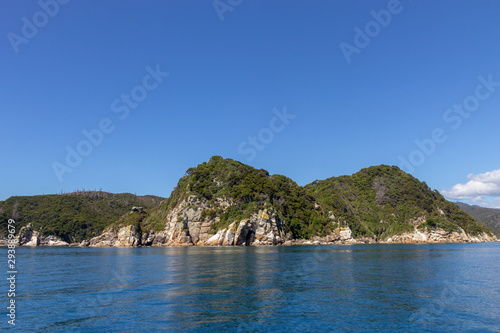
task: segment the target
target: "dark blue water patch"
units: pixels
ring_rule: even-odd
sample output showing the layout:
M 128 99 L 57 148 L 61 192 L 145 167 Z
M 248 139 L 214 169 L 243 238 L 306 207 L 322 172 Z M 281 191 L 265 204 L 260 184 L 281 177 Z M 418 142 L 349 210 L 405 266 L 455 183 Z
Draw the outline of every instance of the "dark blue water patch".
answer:
M 381 245 L 244 247 L 115 248 L 72 248 L 62 247 L 19 248 L 16 262 L 18 269 L 16 330 L 39 332 L 133 332 L 156 331 L 181 332 L 278 332 L 298 331 L 367 332 L 438 332 L 447 331 L 498 332 L 500 325 L 500 244 Z M 8 328 L 6 310 L 0 328 Z M 8 300 L 4 292 L 0 301 L 7 306 Z

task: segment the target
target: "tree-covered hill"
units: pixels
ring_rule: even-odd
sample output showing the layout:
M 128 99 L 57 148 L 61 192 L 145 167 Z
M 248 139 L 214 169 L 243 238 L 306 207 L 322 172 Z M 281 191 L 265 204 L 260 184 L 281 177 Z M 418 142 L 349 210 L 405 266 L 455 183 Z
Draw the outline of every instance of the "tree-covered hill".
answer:
M 297 239 L 309 239 L 315 236 L 327 236 L 346 227 L 350 228 L 354 238 L 365 237 L 381 240 L 408 232 L 414 232 L 416 228 L 429 231 L 439 228 L 448 231 L 458 231 L 462 229 L 469 235 L 492 234 L 485 225 L 477 222 L 455 204 L 448 201 L 437 191 L 433 191 L 424 183 L 394 166 L 383 165 L 366 168 L 352 175 L 319 180 L 305 186 L 300 186 L 288 177 L 280 175 L 270 175 L 265 169 L 257 169 L 234 160 L 215 156 L 208 161 L 187 170 L 168 199 L 152 196 L 137 196 L 130 194 L 114 194 L 98 191 L 86 191 L 57 195 L 23 196 L 12 197 L 0 203 L 0 236 L 5 236 L 8 218 L 15 218 L 17 230 L 31 222 L 34 230 L 41 231 L 41 235 L 55 235 L 68 242 L 76 242 L 98 236 L 108 227 L 113 225 L 113 230 L 125 225 L 136 225 L 141 232 L 162 232 L 189 235 L 190 222 L 197 221 L 205 234 L 228 228 L 235 221 L 237 226 L 241 221 L 250 218 L 261 211 L 271 212 L 288 236 Z M 145 208 L 142 212 L 129 213 L 132 206 L 141 206 Z
M 13 218 L 16 222 L 16 230 L 29 223 L 33 225 L 34 230 L 41 230 L 44 236 L 55 235 L 68 242 L 76 242 L 99 235 L 105 228 L 117 220 L 133 206 L 141 206 L 147 208 L 158 206 L 163 198 L 151 195 L 139 196 L 127 193 L 115 194 L 99 191 L 80 191 L 71 193 L 52 195 L 18 196 L 11 197 L 4 201 L 0 201 L 0 236 L 4 237 L 7 233 L 7 220 Z
M 174 208 L 182 201 L 192 196 L 204 202 L 211 209 L 205 210 L 202 214 L 220 217 L 220 221 L 213 225 L 214 229 L 226 227 L 231 223 L 248 217 L 252 214 L 264 208 L 276 210 L 279 218 L 283 221 L 287 231 L 292 233 L 296 238 L 306 238 L 330 230 L 330 225 L 326 219 L 322 217 L 314 207 L 315 199 L 307 194 L 305 189 L 289 178 L 281 175 L 270 175 L 265 169 L 256 169 L 252 167 L 231 159 L 225 159 L 219 156 L 214 156 L 208 161 L 186 171 L 186 175 L 180 179 L 177 186 L 168 199 L 163 202 L 156 212 L 153 211 L 149 220 L 157 225 L 162 223 L 161 219 L 166 216 L 168 211 Z M 230 203 L 229 207 L 225 207 L 222 202 Z
M 473 236 L 484 232 L 491 233 L 483 224 L 477 222 L 471 217 L 454 204 L 448 201 L 437 191 L 431 190 L 427 185 L 394 166 L 381 165 L 366 168 L 350 176 L 335 177 L 311 183 L 305 187 L 308 194 L 314 197 L 323 208 L 331 212 L 350 227 L 354 237 L 365 236 L 383 239 L 395 234 L 414 230 L 414 226 L 418 225 L 420 229 L 438 227 L 450 231 L 458 231 L 459 227 Z
M 202 213 L 215 217 L 220 217 L 220 221 L 212 226 L 214 230 L 226 227 L 231 223 L 246 218 L 263 208 L 271 208 L 277 212 L 284 225 L 286 231 L 292 233 L 294 238 L 309 238 L 313 236 L 323 236 L 338 227 L 350 227 L 354 237 L 370 237 L 381 240 L 396 234 L 414 231 L 415 227 L 422 229 L 430 229 L 441 228 L 447 231 L 459 231 L 461 227 L 467 234 L 476 235 L 484 232 L 492 234 L 483 224 L 477 222 L 453 203 L 449 202 L 437 191 L 431 190 L 427 185 L 396 167 L 383 165 L 366 168 L 350 176 L 333 177 L 301 187 L 289 178 L 281 175 L 270 175 L 266 170 L 258 169 L 230 159 L 214 156 L 209 161 L 187 170 L 170 197 L 150 215 L 149 220 L 161 227 L 168 213 L 182 201 L 193 195 L 211 208 Z M 230 207 L 219 205 L 222 201 L 231 203 Z

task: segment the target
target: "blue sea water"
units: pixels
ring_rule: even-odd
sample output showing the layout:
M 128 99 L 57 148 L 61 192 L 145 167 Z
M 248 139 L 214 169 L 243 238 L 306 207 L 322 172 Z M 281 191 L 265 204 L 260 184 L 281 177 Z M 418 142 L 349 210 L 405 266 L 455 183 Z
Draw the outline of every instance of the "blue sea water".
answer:
M 242 247 L 117 248 L 78 248 L 58 247 L 18 248 L 16 259 L 18 273 L 16 284 L 16 327 L 12 328 L 6 315 L 8 285 L 5 280 L 1 299 L 3 312 L 0 328 L 28 332 L 304 332 L 389 332 L 393 331 L 420 332 L 500 332 L 500 243 L 482 244 L 384 245 Z

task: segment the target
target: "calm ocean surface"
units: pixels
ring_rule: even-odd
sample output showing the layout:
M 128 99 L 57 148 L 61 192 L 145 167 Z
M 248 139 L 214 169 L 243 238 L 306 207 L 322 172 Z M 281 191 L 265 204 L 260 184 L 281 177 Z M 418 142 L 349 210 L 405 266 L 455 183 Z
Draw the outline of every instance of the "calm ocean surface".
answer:
M 377 331 L 438 332 L 447 331 L 500 332 L 500 243 L 487 244 L 304 246 L 202 248 L 198 247 L 166 248 L 18 248 L 16 258 L 18 273 L 16 299 L 17 307 L 16 330 L 27 332 L 140 332 L 156 331 L 179 332 L 283 332 L 299 331 L 338 332 Z M 5 294 L 9 287 L 5 280 L 1 299 L 4 310 L 8 300 Z M 9 328 L 5 309 L 0 329 Z M 7 258 L 7 248 L 1 248 Z

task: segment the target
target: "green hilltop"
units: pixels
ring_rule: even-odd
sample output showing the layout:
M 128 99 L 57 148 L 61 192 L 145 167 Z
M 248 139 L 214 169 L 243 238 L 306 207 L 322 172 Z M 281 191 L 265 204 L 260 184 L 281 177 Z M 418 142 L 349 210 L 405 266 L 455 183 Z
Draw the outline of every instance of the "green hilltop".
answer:
M 286 231 L 291 232 L 297 238 L 307 238 L 331 228 L 329 221 L 322 216 L 320 211 L 314 208 L 315 199 L 307 193 L 305 189 L 289 178 L 281 175 L 270 175 L 266 170 L 253 168 L 240 162 L 214 155 L 210 160 L 186 171 L 186 175 L 179 180 L 178 184 L 169 198 L 162 203 L 157 209 L 152 211 L 151 216 L 147 220 L 155 225 L 161 224 L 170 210 L 177 206 L 180 202 L 192 196 L 204 202 L 206 206 L 211 208 L 202 211 L 205 216 L 220 217 L 220 221 L 212 226 L 214 233 L 217 229 L 226 227 L 231 223 L 248 217 L 260 209 L 269 208 L 275 209 L 284 223 Z M 231 202 L 230 206 L 225 209 L 222 205 L 222 201 Z
M 322 181 L 317 181 L 305 186 L 307 193 L 314 197 L 323 208 L 330 211 L 347 224 L 351 228 L 354 237 L 366 236 L 382 239 L 408 231 L 412 231 L 419 217 L 425 217 L 426 221 L 418 226 L 421 229 L 441 228 L 447 231 L 458 231 L 461 227 L 467 234 L 476 235 L 484 232 L 492 234 L 484 225 L 477 222 L 453 203 L 449 202 L 436 190 L 431 190 L 426 183 L 418 180 L 395 166 L 380 165 L 366 168 L 350 176 L 333 177 Z

